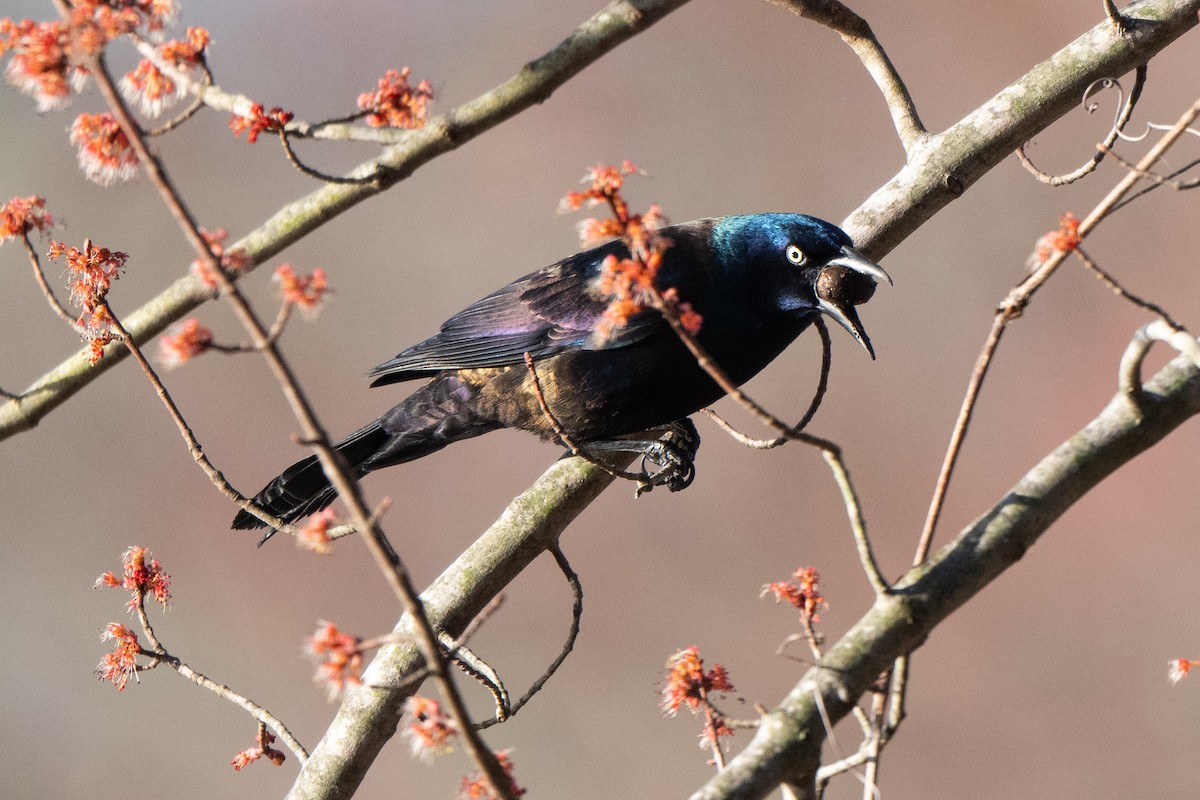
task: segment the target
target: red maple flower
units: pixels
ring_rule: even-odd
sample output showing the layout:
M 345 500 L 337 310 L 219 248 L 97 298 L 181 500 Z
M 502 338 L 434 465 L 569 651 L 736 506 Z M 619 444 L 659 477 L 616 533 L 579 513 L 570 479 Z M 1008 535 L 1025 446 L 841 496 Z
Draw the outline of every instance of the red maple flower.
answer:
M 1187 676 L 1192 668 L 1200 667 L 1200 661 L 1183 658 L 1178 658 L 1169 662 L 1169 666 L 1168 677 L 1172 683 L 1177 683 Z
M 306 276 L 298 276 L 290 264 L 282 264 L 275 269 L 274 277 L 279 286 L 284 302 L 296 305 L 304 312 L 310 315 L 318 314 L 328 289 L 325 271 L 316 267 L 311 274 Z
M 667 675 L 662 692 L 661 708 L 667 715 L 673 716 L 682 704 L 694 710 L 706 702 L 710 694 L 732 692 L 734 688 L 724 667 L 716 665 L 706 673 L 703 668 L 703 661 L 696 646 L 692 646 L 678 652 L 669 659 L 666 665 Z
M 234 270 L 243 268 L 249 260 L 244 250 L 236 249 L 226 252 L 224 242 L 229 235 L 223 227 L 211 232 L 201 228 L 200 232 L 213 256 L 218 260 L 222 268 L 226 270 Z M 196 259 L 190 264 L 190 272 L 208 288 L 215 290 L 219 285 L 217 278 L 208 265 L 207 261 Z
M 1043 264 L 1056 252 L 1068 253 L 1078 247 L 1082 239 L 1079 229 L 1080 221 L 1073 212 L 1068 211 L 1061 215 L 1059 228 L 1040 237 L 1035 247 L 1034 259 L 1037 266 Z
M 159 360 L 168 369 L 176 369 L 209 349 L 213 340 L 212 332 L 194 317 L 169 328 L 159 340 Z
M 409 741 L 412 754 L 424 760 L 429 760 L 433 755 L 451 752 L 451 742 L 458 732 L 451 717 L 445 713 L 438 702 L 432 699 L 414 695 L 405 703 L 405 711 L 411 720 L 404 731 L 404 735 Z
M 340 631 L 333 623 L 321 620 L 315 634 L 306 640 L 307 650 L 317 663 L 317 672 L 314 679 L 326 685 L 331 699 L 336 698 L 347 684 L 356 685 L 361 684 L 361 674 L 363 663 L 363 656 L 360 638 Z
M 422 128 L 427 120 L 427 105 L 434 97 L 432 86 L 427 80 L 422 80 L 415 88 L 409 85 L 410 68 L 406 66 L 400 71 L 389 70 L 379 79 L 376 91 L 361 93 L 356 102 L 360 109 L 369 112 L 365 120 L 370 127 L 390 127 L 408 129 Z
M 247 142 L 252 144 L 256 142 L 260 133 L 265 132 L 281 132 L 294 115 L 290 112 L 274 106 L 270 111 L 264 111 L 264 107 L 258 103 L 252 103 L 249 116 L 233 115 L 228 123 L 235 136 L 240 136 L 243 131 L 247 131 Z
M 96 586 L 106 586 L 114 588 L 121 588 L 134 594 L 128 604 L 131 612 L 139 606 L 143 597 L 151 596 L 164 608 L 169 605 L 170 597 L 169 591 L 170 577 L 156 559 L 149 558 L 149 552 L 145 547 L 131 546 L 122 557 L 122 573 L 120 577 L 111 572 L 106 572 L 97 579 Z
M 44 232 L 54 225 L 51 215 L 45 210 L 45 200 L 37 196 L 15 197 L 0 207 L 0 243 L 13 239 L 27 236 L 33 230 Z
M 123 625 L 114 622 L 108 624 L 101 636 L 101 641 L 116 641 L 115 649 L 103 657 L 95 670 L 100 676 L 100 680 L 108 680 L 121 692 L 132 677 L 136 680 L 137 668 L 136 658 L 142 652 L 136 633 Z
M 276 737 L 263 726 L 257 738 L 257 746 L 237 753 L 230 763 L 237 772 L 261 758 L 266 758 L 277 766 L 282 765 L 286 759 L 286 755 L 280 751 L 270 747 Z
M 462 800 L 495 800 L 495 795 L 490 791 L 486 781 L 479 774 L 463 778 L 458 797 Z M 510 792 L 513 797 L 521 797 L 528 791 L 517 784 L 513 776 L 513 765 L 509 755 L 509 751 L 495 751 L 495 756 L 501 767 L 511 782 Z
M 306 524 L 298 528 L 295 543 L 299 547 L 322 555 L 332 553 L 332 541 L 327 533 L 336 521 L 336 511 L 332 508 L 327 508 L 310 516 Z
M 126 181 L 132 179 L 137 173 L 139 161 L 128 139 L 114 116 L 109 112 L 97 114 L 80 114 L 71 127 L 70 140 L 77 148 L 78 163 L 88 179 L 101 185 L 108 185 L 117 180 Z
M 820 622 L 819 612 L 829 606 L 819 589 L 820 575 L 814 567 L 802 567 L 793 572 L 798 583 L 782 582 L 772 582 L 763 587 L 761 597 L 773 592 L 777 601 L 788 602 L 800 610 L 802 618 L 808 620 L 812 625 Z
M 664 253 L 671 243 L 657 232 L 667 223 L 661 209 L 653 204 L 645 214 L 632 214 L 621 190 L 628 175 L 641 174 L 636 165 L 626 159 L 620 166 L 599 165 L 591 169 L 582 181 L 590 185 L 583 191 L 570 191 L 560 203 L 560 210 L 576 210 L 588 205 L 606 204 L 610 211 L 610 217 L 585 219 L 578 228 L 583 246 L 594 246 L 611 239 L 620 239 L 629 251 L 628 258 L 610 254 L 601 263 L 597 289 L 610 300 L 597 327 L 596 337 L 601 341 L 613 335 L 615 330 L 628 324 L 634 316 L 653 307 L 679 320 L 685 330 L 693 335 L 700 331 L 702 316 L 679 297 L 673 286 L 661 292 L 655 283 Z

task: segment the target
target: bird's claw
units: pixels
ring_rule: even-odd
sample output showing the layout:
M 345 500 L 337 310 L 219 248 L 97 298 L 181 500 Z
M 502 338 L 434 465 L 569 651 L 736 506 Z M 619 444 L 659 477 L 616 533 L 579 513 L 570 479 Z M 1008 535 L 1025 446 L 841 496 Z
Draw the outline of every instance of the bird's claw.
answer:
M 635 497 L 639 497 L 657 486 L 666 486 L 670 492 L 680 491 L 690 486 L 696 475 L 694 459 L 699 447 L 700 437 L 694 425 L 688 418 L 668 426 L 660 438 L 647 442 L 642 459 L 642 479 L 638 481 Z M 651 465 L 659 468 L 652 472 Z

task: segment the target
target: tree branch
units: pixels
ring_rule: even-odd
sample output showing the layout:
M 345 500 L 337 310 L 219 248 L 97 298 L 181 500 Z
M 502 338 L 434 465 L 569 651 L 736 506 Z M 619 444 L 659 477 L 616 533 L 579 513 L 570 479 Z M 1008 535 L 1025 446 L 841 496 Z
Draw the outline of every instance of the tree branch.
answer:
M 1200 411 L 1200 371 L 1184 356 L 1169 362 L 1144 389 L 1142 406 L 1133 405 L 1124 393 L 1118 393 L 1095 419 L 1030 470 L 1004 497 L 929 561 L 909 571 L 834 645 L 775 709 L 765 716 L 753 740 L 716 776 L 691 797 L 695 800 L 724 800 L 764 797 L 782 782 L 812 785 L 825 732 L 816 696 L 834 723 L 850 712 L 856 700 L 896 658 L 919 647 L 939 623 L 1017 561 L 1071 505 L 1119 467 L 1151 447 Z
M 513 501 L 496 522 L 430 585 L 420 598 L 431 626 L 457 637 L 486 604 L 539 555 L 556 544 L 560 533 L 614 480 L 605 470 L 572 456 L 556 462 L 532 486 Z M 415 691 L 420 682 L 405 680 L 425 667 L 418 650 L 413 642 L 411 620 L 406 614 L 394 628 L 399 643 L 382 647 L 364 674 L 362 686 L 348 690 L 337 715 L 307 761 L 288 796 L 289 800 L 351 797 L 382 747 L 396 731 L 405 698 Z
M 1141 425 L 1124 416 L 1114 423 L 1113 415 L 1131 415 L 1131 406 L 1116 402 L 1081 435 L 1080 449 L 1063 456 L 1074 440 L 1047 459 L 994 510 L 927 565 L 913 570 L 889 592 L 879 595 L 874 607 L 764 722 L 754 741 L 696 797 L 758 797 L 786 782 L 810 783 L 819 765 L 819 745 L 824 737 L 812 692 L 818 691 L 835 720 L 845 715 L 855 699 L 899 656 L 917 647 L 937 623 L 1011 563 L 1071 503 L 1120 464 L 1152 445 L 1200 407 L 1200 379 L 1187 380 L 1173 361 L 1172 373 L 1154 384 L 1179 385 L 1174 401 L 1153 404 Z M 1122 37 L 1107 20 L 1035 68 L 947 131 L 926 138 L 908 164 L 843 223 L 860 247 L 877 260 L 1023 142 L 1074 107 L 1085 88 L 1100 77 L 1122 74 L 1142 63 L 1197 24 L 1200 0 L 1147 0 L 1126 8 L 1131 31 Z M 559 462 L 507 509 L 501 519 L 422 595 L 433 626 L 454 633 L 533 558 L 612 480 L 607 474 L 574 458 Z M 353 791 L 399 721 L 400 690 L 363 689 L 350 693 L 322 742 L 318 745 L 292 791 L 290 798 L 344 797 Z M 420 666 L 412 646 L 395 646 L 380 652 L 371 666 L 369 684 L 396 685 Z M 1025 483 L 1046 479 L 1046 471 L 1056 464 L 1068 472 L 1039 499 Z M 992 522 L 1008 526 L 992 531 Z
M 275 215 L 228 249 L 246 253 L 245 273 L 350 208 L 400 182 L 434 158 L 455 149 L 520 112 L 549 98 L 557 88 L 602 56 L 684 4 L 688 0 L 615 0 L 581 25 L 553 50 L 525 65 L 519 73 L 483 95 L 429 121 L 427 127 L 407 133 L 403 140 L 352 170 L 349 177 L 377 179 L 368 183 L 326 185 L 282 208 Z M 48 413 L 124 359 L 124 351 L 116 350 L 91 367 L 86 350 L 80 350 L 36 381 L 19 396 L 0 404 L 0 441 L 35 425 Z M 188 274 L 124 319 L 136 342 L 143 343 L 215 295 L 213 291 Z
M 1197 25 L 1200 0 L 1146 0 L 1129 4 L 1122 13 L 1130 28 L 1125 35 L 1106 19 L 1030 71 L 949 129 L 925 139 L 904 168 L 846 219 L 842 226 L 868 256 L 878 261 L 938 211 L 963 194 L 978 179 L 1017 148 L 1073 108 L 1093 81 L 1108 77 L 1118 77 L 1151 59 L 1155 54 Z

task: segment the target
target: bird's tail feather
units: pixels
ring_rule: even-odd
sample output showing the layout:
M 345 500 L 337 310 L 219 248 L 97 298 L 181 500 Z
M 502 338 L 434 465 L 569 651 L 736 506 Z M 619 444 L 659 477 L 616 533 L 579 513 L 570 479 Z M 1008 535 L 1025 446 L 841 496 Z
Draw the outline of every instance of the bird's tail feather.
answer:
M 316 455 L 311 455 L 295 463 L 264 487 L 254 498 L 255 505 L 286 521 L 290 522 L 321 510 L 328 506 L 336 496 L 336 491 L 330 484 Z M 364 463 L 370 460 L 392 437 L 382 429 L 380 420 L 376 420 L 333 446 L 345 460 L 356 478 L 365 474 Z M 232 523 L 233 529 L 250 529 L 265 527 L 265 523 L 247 511 L 241 510 Z
M 497 422 L 479 419 L 471 410 L 472 390 L 451 373 L 436 378 L 378 419 L 336 443 L 334 447 L 347 463 L 354 477 L 359 478 L 374 470 L 420 458 L 436 451 L 452 442 L 482 434 L 498 427 Z M 312 455 L 295 463 L 261 490 L 254 499 L 255 504 L 286 522 L 291 522 L 327 507 L 336 496 L 336 491 L 330 484 L 317 457 Z M 264 528 L 266 523 L 242 509 L 231 524 L 234 529 Z

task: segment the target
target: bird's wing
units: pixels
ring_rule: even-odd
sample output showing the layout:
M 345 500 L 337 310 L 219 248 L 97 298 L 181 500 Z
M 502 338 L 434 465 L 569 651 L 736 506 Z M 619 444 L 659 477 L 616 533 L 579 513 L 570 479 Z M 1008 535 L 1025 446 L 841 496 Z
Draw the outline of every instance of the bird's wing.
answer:
M 374 386 L 427 376 L 443 370 L 500 367 L 523 363 L 525 352 L 537 360 L 569 349 L 609 349 L 631 344 L 666 326 L 658 313 L 647 310 L 631 316 L 626 323 L 601 336 L 597 332 L 609 301 L 595 287 L 603 259 L 610 254 L 628 255 L 622 243 L 613 242 L 576 255 L 521 278 L 482 299 L 447 320 L 436 335 L 404 351 L 370 371 Z

